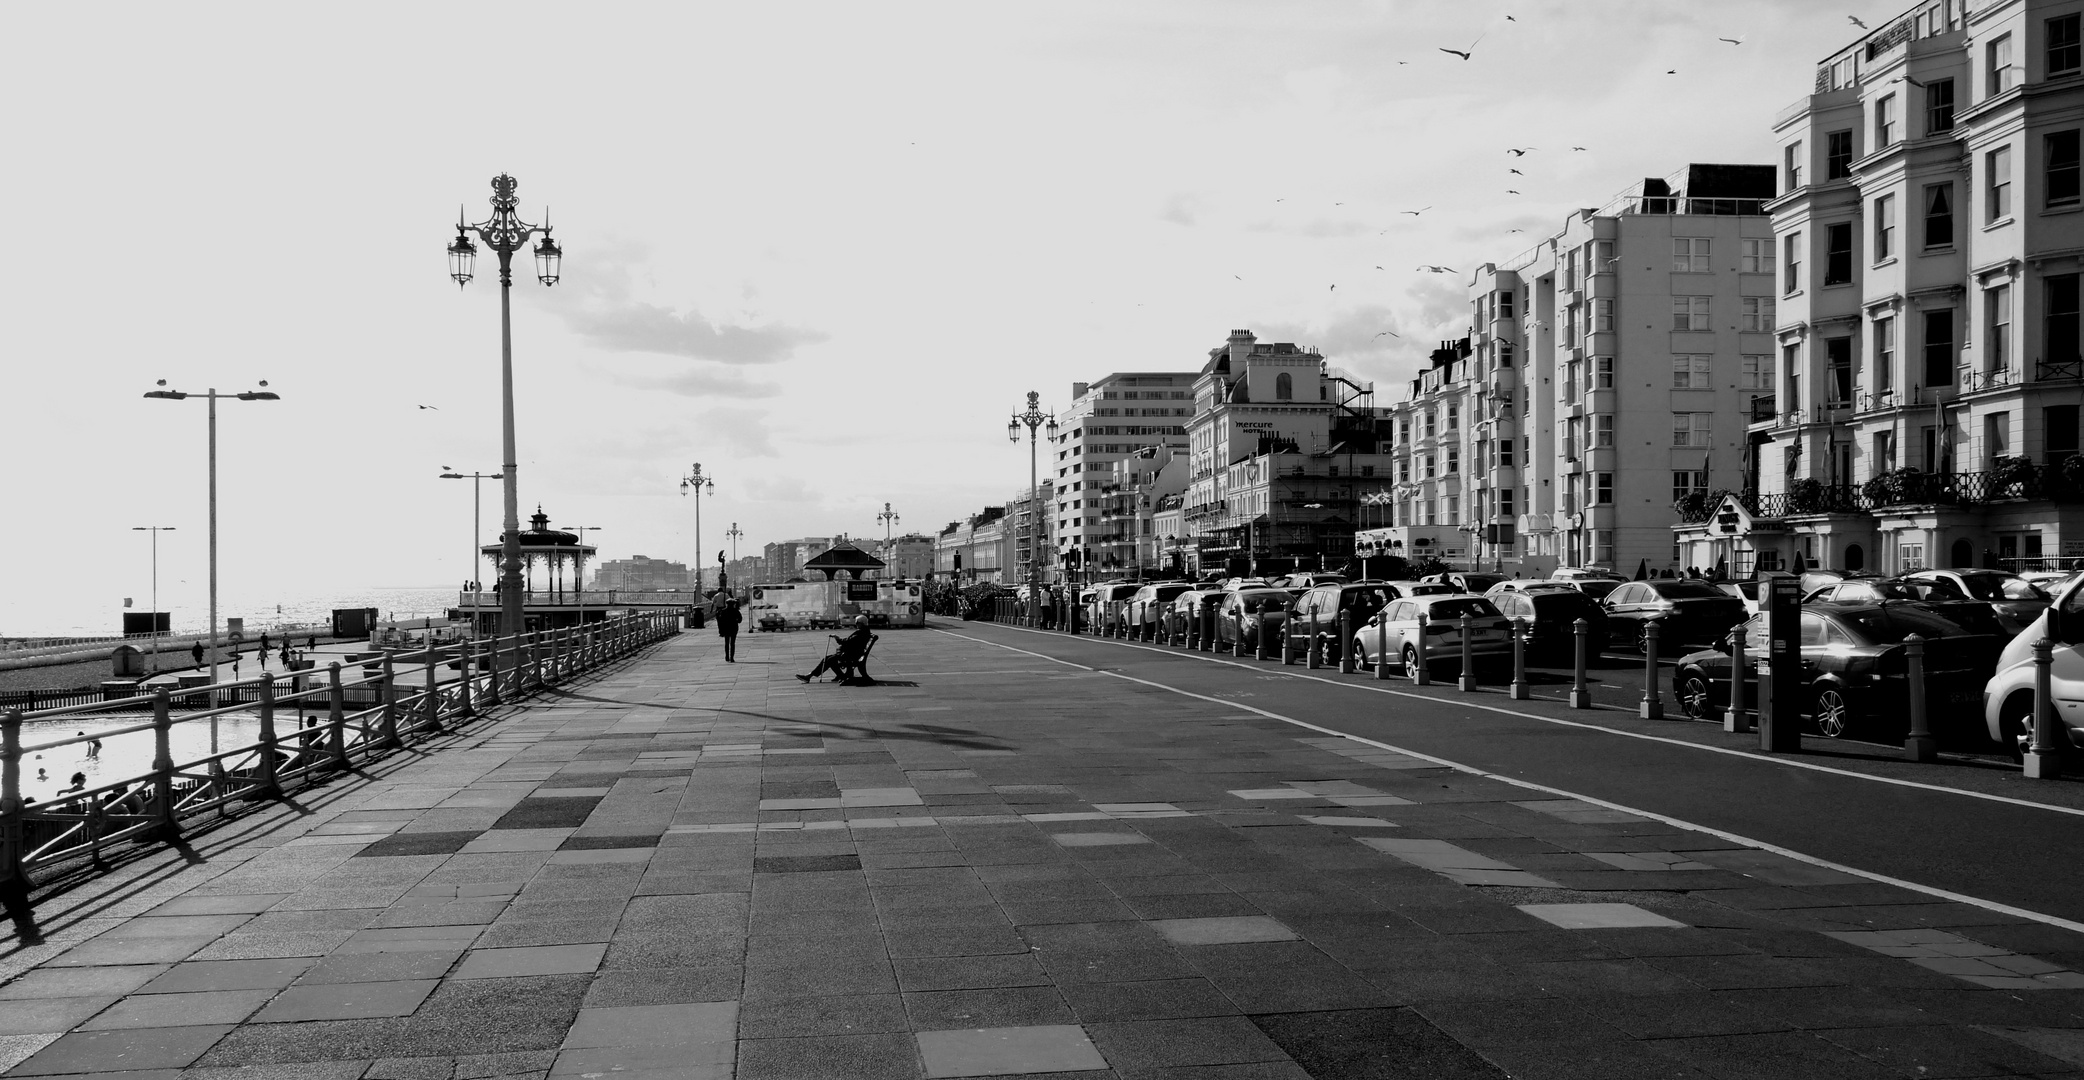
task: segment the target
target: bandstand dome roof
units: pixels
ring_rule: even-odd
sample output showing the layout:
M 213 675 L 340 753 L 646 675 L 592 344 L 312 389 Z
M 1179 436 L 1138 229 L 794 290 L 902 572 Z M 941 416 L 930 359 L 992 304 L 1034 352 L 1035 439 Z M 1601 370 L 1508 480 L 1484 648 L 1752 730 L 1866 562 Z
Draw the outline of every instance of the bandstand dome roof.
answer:
M 539 506 L 535 514 L 529 519 L 530 527 L 521 531 L 519 535 L 519 545 L 525 548 L 568 547 L 590 552 L 592 547 L 581 545 L 577 534 L 550 528 L 548 517 Z M 485 546 L 484 551 L 496 551 L 505 540 L 506 534 L 502 532 L 497 543 Z

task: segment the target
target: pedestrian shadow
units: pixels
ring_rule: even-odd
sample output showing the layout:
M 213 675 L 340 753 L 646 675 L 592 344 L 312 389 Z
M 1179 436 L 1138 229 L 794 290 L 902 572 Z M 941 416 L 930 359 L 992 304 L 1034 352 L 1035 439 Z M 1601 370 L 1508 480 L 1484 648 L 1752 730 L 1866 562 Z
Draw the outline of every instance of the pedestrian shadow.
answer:
M 847 741 L 898 740 L 936 743 L 962 749 L 1004 750 L 1013 748 L 1003 741 L 973 729 L 913 723 L 883 728 L 736 709 L 694 707 L 695 711 L 708 712 L 720 716 L 742 717 L 807 729 L 801 734 L 816 734 Z M 544 695 L 604 704 L 676 710 L 690 707 L 651 701 L 635 701 L 550 689 Z M 892 681 L 880 685 L 917 685 Z

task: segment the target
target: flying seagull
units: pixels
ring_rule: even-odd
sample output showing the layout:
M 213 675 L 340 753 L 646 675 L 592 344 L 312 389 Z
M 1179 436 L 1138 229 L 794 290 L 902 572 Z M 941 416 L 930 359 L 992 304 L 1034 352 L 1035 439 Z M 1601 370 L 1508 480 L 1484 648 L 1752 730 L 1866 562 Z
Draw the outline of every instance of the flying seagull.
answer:
M 1581 146 L 1574 146 L 1570 148 L 1573 151 L 1586 151 L 1589 149 Z
M 1901 75 L 1889 81 L 1891 82 L 1900 81 L 1906 82 L 1921 89 L 1928 88 L 1928 84 L 1911 77 L 1907 75 Z
M 1515 156 L 1523 157 L 1528 152 L 1539 148 L 1529 146 L 1526 148 L 1508 148 L 1506 152 Z
M 1523 171 L 1516 169 L 1509 169 L 1509 172 L 1515 175 L 1524 175 Z
M 1392 331 L 1382 331 L 1373 336 L 1377 338 L 1385 335 L 1400 338 L 1400 335 Z
M 1415 216 L 1422 214 L 1425 210 L 1432 209 L 1431 204 L 1430 206 L 1414 211 L 1402 211 L 1399 213 Z
M 1522 193 L 1516 190 L 1508 189 L 1506 192 L 1508 194 L 1519 195 Z
M 1441 47 L 1437 50 L 1459 56 L 1466 61 L 1471 59 L 1471 52 Z
M 437 407 L 421 404 L 416 407 L 421 410 L 430 410 L 439 411 Z
M 1667 75 L 1676 75 L 1677 73 L 1676 69 L 1671 69 L 1667 71 Z
M 1862 29 L 1869 29 L 1868 25 L 1858 18 L 1854 16 L 1848 15 L 1847 17 L 1850 23 Z
M 1440 273 L 1458 273 L 1453 268 L 1435 265 L 1425 265 L 1418 268 L 1419 272 Z
M 1332 284 L 1329 289 L 1329 291 L 1335 291 L 1337 287 L 1336 284 Z
M 1735 38 L 1722 37 L 1717 39 L 1735 45 L 1740 45 L 1747 39 L 1743 37 Z

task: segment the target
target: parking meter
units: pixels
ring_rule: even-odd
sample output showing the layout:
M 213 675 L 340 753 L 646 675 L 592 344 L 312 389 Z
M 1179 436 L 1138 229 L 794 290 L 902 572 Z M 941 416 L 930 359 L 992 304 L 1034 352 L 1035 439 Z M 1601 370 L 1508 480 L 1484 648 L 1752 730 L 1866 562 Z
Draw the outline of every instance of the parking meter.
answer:
M 1758 727 L 1761 749 L 1770 752 L 1793 752 L 1801 749 L 1801 708 L 1804 690 L 1801 677 L 1799 580 L 1791 576 L 1775 576 L 1766 580 L 1761 591 L 1762 606 L 1767 616 L 1767 639 L 1758 690 Z

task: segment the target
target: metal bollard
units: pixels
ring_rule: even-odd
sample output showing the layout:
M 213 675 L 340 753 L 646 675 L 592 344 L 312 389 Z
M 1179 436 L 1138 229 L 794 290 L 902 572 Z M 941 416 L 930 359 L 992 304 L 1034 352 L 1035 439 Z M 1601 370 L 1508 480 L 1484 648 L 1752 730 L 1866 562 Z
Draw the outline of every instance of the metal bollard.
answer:
M 1241 611 L 1234 613 L 1233 624 L 1233 639 L 1231 652 L 1234 658 L 1243 658 L 1246 654 L 1244 639 L 1244 615 Z
M 1387 647 L 1387 605 L 1376 615 L 1377 639 L 1377 654 L 1375 666 L 1375 675 L 1378 680 L 1386 680 L 1390 678 L 1390 659 Z
M 258 680 L 259 699 L 258 704 L 258 750 L 253 794 L 257 796 L 272 796 L 281 794 L 277 758 L 278 740 L 275 725 L 275 708 L 274 685 L 272 677 L 264 675 Z
M 1310 614 L 1308 628 L 1308 637 L 1305 644 L 1305 663 L 1308 670 L 1316 670 L 1322 668 L 1322 654 L 1321 627 L 1318 612 L 1313 608 Z
M 20 780 L 21 736 L 22 717 L 19 710 L 10 709 L 0 713 L 0 889 L 17 896 L 27 896 L 27 880 L 20 863 L 26 849 L 22 823 L 23 808 Z
M 1458 619 L 1461 659 L 1458 680 L 1458 689 L 1465 692 L 1474 691 L 1477 687 L 1474 669 L 1473 646 L 1473 630 L 1474 622 L 1472 616 L 1465 614 Z
M 1590 625 L 1587 620 L 1580 618 L 1573 623 L 1575 642 L 1574 683 L 1569 695 L 1569 703 L 1574 708 L 1590 708 L 1592 704 L 1589 693 L 1588 677 L 1589 641 Z
M 485 667 L 486 689 L 483 699 L 486 704 L 496 706 L 501 702 L 499 681 L 500 673 L 499 657 L 500 653 L 498 635 L 494 634 L 488 644 Z
M 382 710 L 380 720 L 379 744 L 387 748 L 397 747 L 400 743 L 397 730 L 398 696 L 393 653 L 385 652 L 382 662 Z
M 171 734 L 170 693 L 164 685 L 154 692 L 153 814 L 159 819 L 157 831 L 161 839 L 171 839 L 178 835 L 178 818 L 174 793 L 174 764 L 171 752 Z
M 328 753 L 335 768 L 344 771 L 350 766 L 344 739 L 345 710 L 344 705 L 344 691 L 341 679 L 341 665 L 338 661 L 328 664 Z
M 437 689 L 437 658 L 431 645 L 426 655 L 426 666 L 424 683 L 426 707 L 426 726 L 430 731 L 438 733 L 442 731 L 440 720 L 439 701 Z
M 1913 632 L 1904 638 L 1904 652 L 1906 668 L 1906 692 L 1908 700 L 1909 732 L 1904 745 L 1906 758 L 1915 761 L 1926 762 L 1936 760 L 1937 752 L 1936 738 L 1930 729 L 1927 707 L 1924 666 L 1925 638 Z
M 1216 622 L 1219 617 L 1218 613 L 1212 605 L 1200 616 L 1201 634 L 1201 650 L 1207 652 L 1212 652 L 1216 650 L 1215 632 Z
M 1511 630 L 1513 674 L 1509 695 L 1513 700 L 1527 700 L 1532 696 L 1526 674 L 1525 653 L 1527 622 L 1524 618 L 1516 618 L 1512 620 Z
M 1275 623 L 1272 614 L 1263 610 L 1255 614 L 1256 624 L 1255 658 L 1264 661 L 1273 660 L 1273 652 L 1276 646 L 1274 639 Z
M 1352 645 L 1353 632 L 1352 623 L 1353 613 L 1351 609 L 1340 610 L 1338 621 L 1338 631 L 1336 645 L 1339 658 L 1339 670 L 1344 674 L 1353 674 L 1357 668 Z
M 1184 647 L 1197 652 L 1200 648 L 1200 634 L 1202 622 L 1201 618 L 1200 605 L 1196 607 L 1183 622 L 1181 630 L 1184 640 Z
M 1664 715 L 1659 680 L 1658 664 L 1660 620 L 1654 618 L 1646 620 L 1643 630 L 1645 677 L 1646 684 L 1639 705 L 1639 717 L 1646 719 L 1663 719 Z
M 1414 647 L 1416 653 L 1414 662 L 1410 665 L 1411 670 L 1406 673 L 1416 685 L 1431 685 L 1429 651 L 1430 622 L 1425 611 L 1421 610 L 1417 614 L 1417 624 Z
M 2052 694 L 2052 639 L 2043 637 L 2032 645 L 2035 674 L 2034 709 L 2030 743 L 2022 758 L 2024 773 L 2027 778 L 2044 779 L 2058 779 L 2061 771 L 2061 744 L 2057 741 L 2061 726 Z
M 1745 652 L 1745 626 L 1741 624 L 1731 633 L 1731 655 L 1732 661 L 1729 703 L 1724 716 L 1724 730 L 1731 733 L 1749 733 L 1752 729 L 1751 711 L 1746 706 L 1750 681 Z
M 1296 617 L 1291 611 L 1281 625 L 1281 636 L 1278 645 L 1281 662 L 1284 666 L 1293 665 L 1296 661 L 1294 650 L 1292 646 L 1292 635 L 1289 631 L 1289 625 Z

